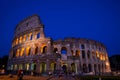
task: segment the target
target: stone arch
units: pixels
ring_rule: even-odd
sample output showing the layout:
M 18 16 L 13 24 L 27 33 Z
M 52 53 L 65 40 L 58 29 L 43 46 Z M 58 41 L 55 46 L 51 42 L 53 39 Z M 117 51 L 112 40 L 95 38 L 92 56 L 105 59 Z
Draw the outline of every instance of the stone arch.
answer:
M 16 57 L 19 57 L 20 55 L 20 49 L 17 49 L 16 52 Z
M 42 52 L 43 54 L 47 53 L 47 46 L 44 46 Z
M 26 49 L 26 56 L 29 56 L 31 51 L 31 47 L 30 49 L 29 45 Z
M 85 49 L 85 45 L 83 44 L 81 44 L 81 49 Z
M 36 46 L 35 49 L 35 54 L 34 52 L 35 55 L 38 54 L 38 46 Z
M 28 64 L 27 62 L 25 65 L 25 70 L 28 71 L 30 66 L 29 62 Z
M 21 48 L 20 55 L 21 56 L 25 55 L 24 54 L 24 48 Z
M 34 71 L 36 70 L 36 63 L 34 61 L 31 65 L 31 70 Z
M 76 50 L 76 56 L 79 57 L 80 55 L 80 51 L 78 50 Z
M 19 42 L 20 43 L 22 43 L 23 39 L 22 35 L 21 37 L 20 35 Z
M 58 49 L 56 48 L 54 48 L 54 53 L 57 53 L 58 51 Z
M 43 62 L 40 64 L 40 73 L 45 73 L 46 71 L 46 64 L 47 63 Z
M 51 71 L 55 71 L 56 69 L 56 63 L 54 62 L 53 61 L 50 65 L 51 70 L 50 68 Z
M 72 72 L 76 72 L 76 67 L 75 63 L 71 63 L 71 70 Z
M 67 54 L 67 48 L 66 47 L 62 47 L 61 50 L 61 54 Z
M 37 39 L 41 38 L 40 37 L 40 32 L 38 32 L 36 36 Z

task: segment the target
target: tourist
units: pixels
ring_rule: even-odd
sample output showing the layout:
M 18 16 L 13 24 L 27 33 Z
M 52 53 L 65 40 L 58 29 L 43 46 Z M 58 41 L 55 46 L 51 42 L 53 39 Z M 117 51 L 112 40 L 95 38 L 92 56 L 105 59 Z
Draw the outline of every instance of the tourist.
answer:
M 17 76 L 18 74 L 18 80 L 23 80 L 23 70 L 18 70 Z

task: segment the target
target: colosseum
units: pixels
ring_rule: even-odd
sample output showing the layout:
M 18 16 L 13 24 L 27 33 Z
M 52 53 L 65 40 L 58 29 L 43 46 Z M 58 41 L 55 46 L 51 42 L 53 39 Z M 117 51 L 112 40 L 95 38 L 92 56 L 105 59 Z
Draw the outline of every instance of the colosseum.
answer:
M 28 72 L 35 72 L 41 74 L 49 72 L 47 71 L 51 71 L 53 72 L 56 70 L 62 70 L 64 65 L 65 67 L 66 65 L 66 69 L 69 73 L 69 71 L 73 71 L 76 73 L 85 73 L 92 72 L 96 74 L 102 73 L 111 72 L 110 66 L 107 53 L 106 48 L 103 44 L 97 41 L 89 39 L 81 38 L 66 38 L 63 40 L 54 40 L 51 38 L 47 38 L 44 33 L 44 25 L 42 24 L 40 19 L 38 15 L 33 15 L 29 17 L 28 17 L 22 21 L 16 26 L 13 39 L 12 42 L 12 46 L 9 54 L 9 58 L 8 62 L 7 69 L 12 71 L 16 71 L 20 69 L 21 69 Z

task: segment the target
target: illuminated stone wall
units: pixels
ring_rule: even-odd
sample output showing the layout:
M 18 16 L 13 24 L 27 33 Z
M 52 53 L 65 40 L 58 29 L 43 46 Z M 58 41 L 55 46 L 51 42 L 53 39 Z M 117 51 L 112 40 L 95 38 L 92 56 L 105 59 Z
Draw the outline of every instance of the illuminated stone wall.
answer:
M 73 71 L 77 73 L 79 72 L 84 73 L 90 72 L 94 72 L 95 74 L 100 73 L 110 72 L 111 71 L 107 53 L 106 48 L 102 43 L 92 40 L 80 38 L 66 38 L 63 40 L 58 40 L 54 41 L 50 38 L 47 38 L 44 33 L 44 27 L 40 20 L 39 16 L 38 15 L 34 15 L 32 16 L 31 16 L 22 21 L 16 26 L 13 40 L 12 41 L 12 47 L 10 51 L 8 63 L 8 70 L 16 71 L 17 70 L 22 69 L 29 72 L 33 71 L 37 73 L 45 73 L 49 71 L 60 70 L 63 65 L 66 65 L 67 69 L 67 71 Z

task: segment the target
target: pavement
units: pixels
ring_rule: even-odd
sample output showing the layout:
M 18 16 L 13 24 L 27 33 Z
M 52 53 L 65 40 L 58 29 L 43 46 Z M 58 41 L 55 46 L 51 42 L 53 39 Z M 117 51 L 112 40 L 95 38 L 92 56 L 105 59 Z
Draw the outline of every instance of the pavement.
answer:
M 23 80 L 75 80 L 73 77 L 69 76 L 63 76 L 60 78 L 57 76 L 49 76 L 51 77 L 47 76 L 32 76 L 24 75 L 23 78 Z M 17 80 L 17 75 L 9 76 L 11 75 L 0 75 L 0 80 Z

